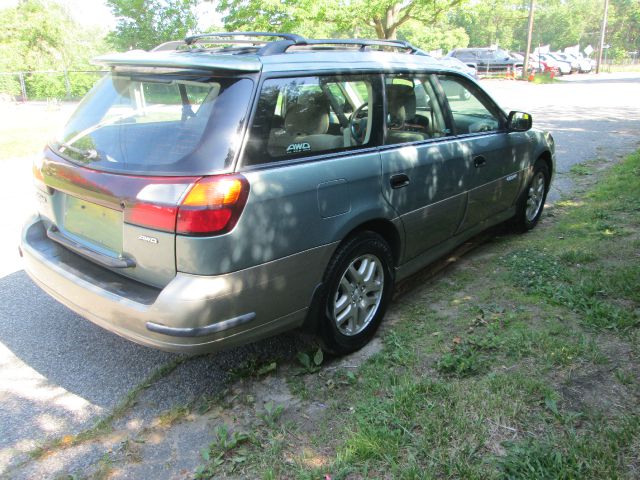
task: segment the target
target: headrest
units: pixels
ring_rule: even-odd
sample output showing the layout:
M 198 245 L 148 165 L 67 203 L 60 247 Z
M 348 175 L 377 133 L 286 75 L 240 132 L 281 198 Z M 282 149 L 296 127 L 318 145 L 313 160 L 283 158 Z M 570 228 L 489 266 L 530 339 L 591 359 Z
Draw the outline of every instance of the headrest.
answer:
M 329 123 L 329 105 L 322 92 L 306 93 L 300 95 L 296 104 L 290 107 L 287 111 L 284 121 L 284 127 L 287 133 L 298 136 L 302 136 L 318 134 L 324 134 L 328 131 Z
M 388 111 L 390 118 L 390 126 L 401 127 L 406 120 L 410 120 L 414 118 L 416 114 L 416 97 L 413 87 L 405 84 L 391 84 L 386 87 Z

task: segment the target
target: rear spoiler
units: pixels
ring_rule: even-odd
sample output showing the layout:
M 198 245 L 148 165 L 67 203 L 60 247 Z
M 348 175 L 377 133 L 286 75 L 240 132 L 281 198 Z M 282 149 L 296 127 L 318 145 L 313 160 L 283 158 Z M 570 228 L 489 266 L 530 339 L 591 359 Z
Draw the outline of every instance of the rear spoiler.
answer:
M 219 70 L 239 72 L 260 72 L 262 64 L 256 55 L 249 55 L 236 56 L 228 55 L 214 55 L 210 53 L 199 51 L 160 51 L 150 52 L 139 50 L 134 50 L 124 53 L 117 53 L 100 56 L 94 59 L 92 63 L 114 67 L 149 67 L 172 68 L 206 70 Z

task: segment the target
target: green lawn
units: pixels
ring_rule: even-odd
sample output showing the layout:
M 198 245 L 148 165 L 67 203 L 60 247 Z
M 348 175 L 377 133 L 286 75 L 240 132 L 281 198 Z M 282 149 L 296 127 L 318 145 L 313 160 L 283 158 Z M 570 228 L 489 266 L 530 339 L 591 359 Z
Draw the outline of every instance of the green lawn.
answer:
M 301 404 L 297 409 L 273 404 L 243 423 L 232 420 L 215 432 L 213 443 L 202 452 L 204 462 L 196 474 L 200 478 L 230 477 L 335 479 L 376 478 L 411 479 L 448 478 L 483 479 L 603 479 L 640 477 L 640 338 L 640 153 L 602 174 L 588 166 L 575 173 L 577 179 L 600 175 L 596 187 L 587 194 L 560 202 L 533 232 L 519 236 L 501 233 L 426 285 L 416 285 L 396 301 L 382 336 L 384 348 L 358 369 L 338 368 L 325 360 L 319 371 L 307 356 L 304 375 L 282 372 Z
M 24 104 L 0 103 L 0 161 L 13 158 L 28 157 L 42 151 L 47 142 L 59 131 L 72 111 L 74 104 L 64 103 L 60 104 L 54 103 L 48 104 L 44 102 L 31 102 Z

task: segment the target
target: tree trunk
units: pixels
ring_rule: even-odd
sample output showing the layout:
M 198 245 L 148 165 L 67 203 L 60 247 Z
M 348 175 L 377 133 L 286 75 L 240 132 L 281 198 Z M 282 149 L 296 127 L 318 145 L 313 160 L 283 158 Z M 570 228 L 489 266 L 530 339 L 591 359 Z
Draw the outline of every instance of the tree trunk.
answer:
M 396 40 L 398 28 L 411 18 L 410 13 L 413 3 L 405 7 L 399 2 L 387 8 L 384 14 L 384 18 L 377 17 L 373 19 L 373 25 L 375 28 L 378 39 L 387 40 Z

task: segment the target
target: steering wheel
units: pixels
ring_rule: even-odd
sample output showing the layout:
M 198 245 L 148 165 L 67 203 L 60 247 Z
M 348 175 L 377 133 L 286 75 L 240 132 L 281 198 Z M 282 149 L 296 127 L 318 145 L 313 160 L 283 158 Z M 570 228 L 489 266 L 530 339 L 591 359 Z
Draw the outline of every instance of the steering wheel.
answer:
M 356 142 L 357 145 L 360 145 L 364 142 L 366 134 L 368 122 L 368 112 L 366 111 L 368 108 L 368 103 L 363 103 L 353 112 L 349 120 L 349 128 L 352 139 Z M 364 126 L 361 121 L 365 119 Z

